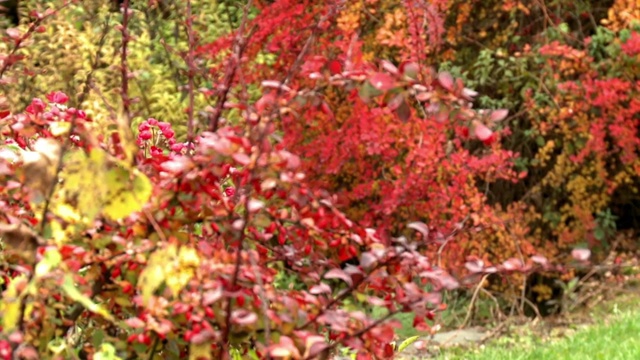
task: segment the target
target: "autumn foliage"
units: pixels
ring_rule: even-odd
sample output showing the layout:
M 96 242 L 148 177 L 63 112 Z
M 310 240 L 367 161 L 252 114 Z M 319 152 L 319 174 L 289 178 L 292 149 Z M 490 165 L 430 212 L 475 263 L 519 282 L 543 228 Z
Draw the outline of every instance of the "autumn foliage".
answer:
M 477 2 L 404 0 L 324 1 L 279 0 L 250 2 L 246 7 L 226 2 L 185 1 L 167 8 L 164 2 L 123 0 L 114 13 L 111 1 L 26 1 L 30 9 L 20 25 L 5 30 L 1 60 L 0 232 L 3 248 L 0 357 L 109 359 L 326 358 L 345 347 L 359 359 L 393 358 L 397 312 L 413 313 L 415 329 L 436 332 L 445 292 L 473 285 L 492 274 L 493 286 L 507 294 L 520 293 L 527 275 L 538 270 L 571 276 L 565 265 L 586 265 L 593 249 L 601 251 L 615 234 L 610 212 L 621 190 L 637 191 L 640 146 L 637 89 L 639 36 L 632 19 L 607 14 L 608 37 L 562 37 L 534 43 L 538 24 L 506 27 L 527 40 L 513 42 L 508 60 L 470 63 L 467 43 L 505 44 L 505 33 L 482 29 L 470 39 L 465 24 L 494 10 L 500 16 L 532 11 L 518 1 Z M 509 70 L 514 82 L 483 82 L 496 67 Z M 59 29 L 82 56 L 48 39 Z M 68 67 L 45 51 L 46 47 L 68 57 Z M 386 315 L 371 315 L 371 307 L 386 309 Z M 226 28 L 215 27 L 224 13 Z M 174 23 L 180 33 L 169 39 Z M 626 6 L 617 0 L 612 9 Z

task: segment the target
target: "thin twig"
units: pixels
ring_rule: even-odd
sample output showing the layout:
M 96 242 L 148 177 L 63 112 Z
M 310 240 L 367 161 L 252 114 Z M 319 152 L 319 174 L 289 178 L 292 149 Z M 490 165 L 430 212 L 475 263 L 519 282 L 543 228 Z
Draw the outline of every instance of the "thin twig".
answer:
M 127 53 L 128 43 L 130 39 L 128 28 L 129 20 L 129 0 L 124 0 L 122 4 L 123 19 L 121 32 L 122 32 L 121 61 L 121 95 L 123 106 L 123 114 L 125 117 L 126 123 L 130 125 L 131 118 L 130 101 L 128 91 L 128 80 L 129 78 L 127 62 Z
M 195 44 L 192 26 L 192 8 L 191 0 L 186 0 L 186 29 L 188 41 L 187 66 L 188 88 L 188 112 L 187 135 L 187 140 L 190 145 L 193 141 L 194 135 L 194 92 L 195 82 L 194 84 L 195 68 L 194 57 L 193 52 Z
M 480 282 L 476 285 L 476 288 L 472 296 L 465 319 L 463 321 L 459 327 L 460 328 L 462 328 L 466 326 L 471 317 L 480 289 L 483 288 L 486 279 L 487 279 L 490 274 L 485 274 L 482 278 Z

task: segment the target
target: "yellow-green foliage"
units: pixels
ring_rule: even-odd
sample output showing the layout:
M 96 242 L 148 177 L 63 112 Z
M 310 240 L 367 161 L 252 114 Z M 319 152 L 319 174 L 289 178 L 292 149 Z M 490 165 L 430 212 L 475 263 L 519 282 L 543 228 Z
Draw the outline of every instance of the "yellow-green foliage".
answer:
M 24 108 L 33 97 L 41 97 L 52 91 L 61 90 L 70 95 L 72 106 L 77 106 L 76 100 L 82 92 L 96 55 L 100 56 L 97 68 L 92 77 L 91 88 L 81 107 L 99 124 L 107 124 L 122 112 L 121 83 L 121 55 L 122 33 L 115 27 L 122 22 L 122 13 L 115 11 L 109 0 L 87 0 L 67 7 L 45 21 L 46 32 L 33 34 L 32 43 L 20 50 L 26 57 L 19 67 L 35 71 L 34 77 L 15 76 L 18 82 L 5 86 L 4 90 L 14 106 Z M 164 12 L 157 8 L 149 8 L 147 0 L 131 0 L 132 14 L 127 28 L 133 39 L 128 44 L 127 66 L 131 76 L 129 80 L 129 97 L 136 100 L 131 106 L 131 113 L 135 117 L 134 124 L 143 118 L 152 117 L 172 123 L 179 136 L 185 133 L 186 125 L 187 94 L 184 86 L 187 82 L 185 61 L 179 56 L 187 51 L 187 34 L 184 26 L 185 2 L 173 2 L 171 8 Z M 233 16 L 240 11 L 236 8 L 228 8 L 223 1 L 193 0 L 194 28 L 199 40 L 206 43 L 230 31 L 235 19 L 228 19 L 228 13 Z M 29 21 L 27 14 L 34 9 L 59 8 L 64 1 L 28 0 L 21 2 L 22 23 L 20 28 L 26 30 Z M 197 90 L 207 85 L 197 76 L 195 109 L 203 109 L 206 99 Z M 100 48 L 100 39 L 106 31 L 104 42 Z

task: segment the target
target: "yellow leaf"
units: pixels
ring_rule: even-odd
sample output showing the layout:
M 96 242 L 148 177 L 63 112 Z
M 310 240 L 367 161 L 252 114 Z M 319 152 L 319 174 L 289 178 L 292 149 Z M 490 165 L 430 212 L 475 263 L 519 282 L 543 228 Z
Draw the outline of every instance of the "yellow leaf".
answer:
M 174 245 L 169 245 L 167 248 L 156 250 L 150 257 L 147 265 L 140 275 L 138 282 L 138 286 L 141 290 L 143 303 L 146 307 L 154 292 L 166 281 L 167 268 L 171 272 L 170 265 L 176 257 L 177 249 Z
M 20 275 L 13 279 L 6 290 L 3 295 L 2 302 L 0 305 L 0 312 L 2 316 L 2 324 L 4 334 L 10 333 L 14 330 L 20 321 L 21 311 L 21 303 L 23 296 L 18 293 L 17 286 L 27 281 L 26 275 Z
M 190 247 L 184 246 L 180 248 L 178 257 L 180 262 L 180 266 L 185 266 L 198 267 L 200 264 L 200 258 L 197 251 Z
M 141 290 L 142 296 L 142 303 L 146 306 L 149 302 L 154 292 L 164 283 L 165 279 L 165 272 L 162 265 L 155 265 L 149 264 L 142 272 L 139 278 L 138 282 L 138 286 Z
M 193 276 L 193 271 L 187 270 L 180 270 L 178 271 L 170 272 L 167 276 L 166 281 L 167 285 L 171 290 L 174 297 L 179 295 L 183 288 L 186 286 Z
M 125 117 L 121 115 L 117 120 L 118 131 L 120 139 L 120 143 L 125 155 L 125 161 L 129 164 L 133 164 L 133 160 L 135 155 L 138 150 L 133 132 L 129 123 Z
M 105 181 L 108 187 L 107 196 L 107 201 L 103 209 L 103 213 L 110 218 L 114 220 L 118 220 L 127 217 L 133 212 L 140 211 L 150 198 L 152 191 L 152 185 L 149 179 L 142 173 L 135 169 L 130 172 L 123 168 L 115 167 L 109 171 L 106 175 Z
M 99 213 L 101 209 L 101 205 L 105 198 L 107 191 L 105 182 L 96 180 L 103 178 L 107 168 L 106 153 L 100 149 L 92 149 L 88 157 L 83 151 L 75 151 L 65 162 L 64 169 L 61 176 L 64 180 L 61 190 L 61 197 L 60 205 L 67 205 L 66 214 L 70 217 L 73 208 L 77 213 L 77 217 L 73 220 L 78 221 L 81 219 L 86 223 L 92 222 Z M 60 209 L 57 211 L 66 211 Z
M 58 122 L 54 122 L 50 124 L 50 130 L 52 135 L 55 136 L 59 136 L 68 133 L 71 128 L 71 123 L 69 122 L 64 122 L 60 121 Z

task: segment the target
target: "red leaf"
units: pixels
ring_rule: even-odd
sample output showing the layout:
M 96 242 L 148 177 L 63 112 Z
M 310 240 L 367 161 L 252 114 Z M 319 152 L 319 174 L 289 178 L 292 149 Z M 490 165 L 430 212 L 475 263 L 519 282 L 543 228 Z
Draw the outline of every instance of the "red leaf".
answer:
M 387 91 L 393 89 L 395 86 L 395 81 L 390 75 L 383 73 L 376 73 L 368 80 L 373 86 L 375 88 L 382 91 Z
M 324 278 L 329 279 L 339 279 L 344 281 L 350 286 L 353 284 L 352 279 L 347 273 L 340 269 L 335 268 L 337 269 L 332 269 L 327 272 L 324 276 Z
M 587 261 L 590 257 L 592 252 L 588 249 L 582 248 L 577 248 L 579 249 L 574 249 L 571 254 L 573 258 L 579 261 Z
M 333 60 L 328 63 L 328 68 L 331 74 L 334 75 L 342 73 L 342 65 L 339 61 L 335 60 Z

